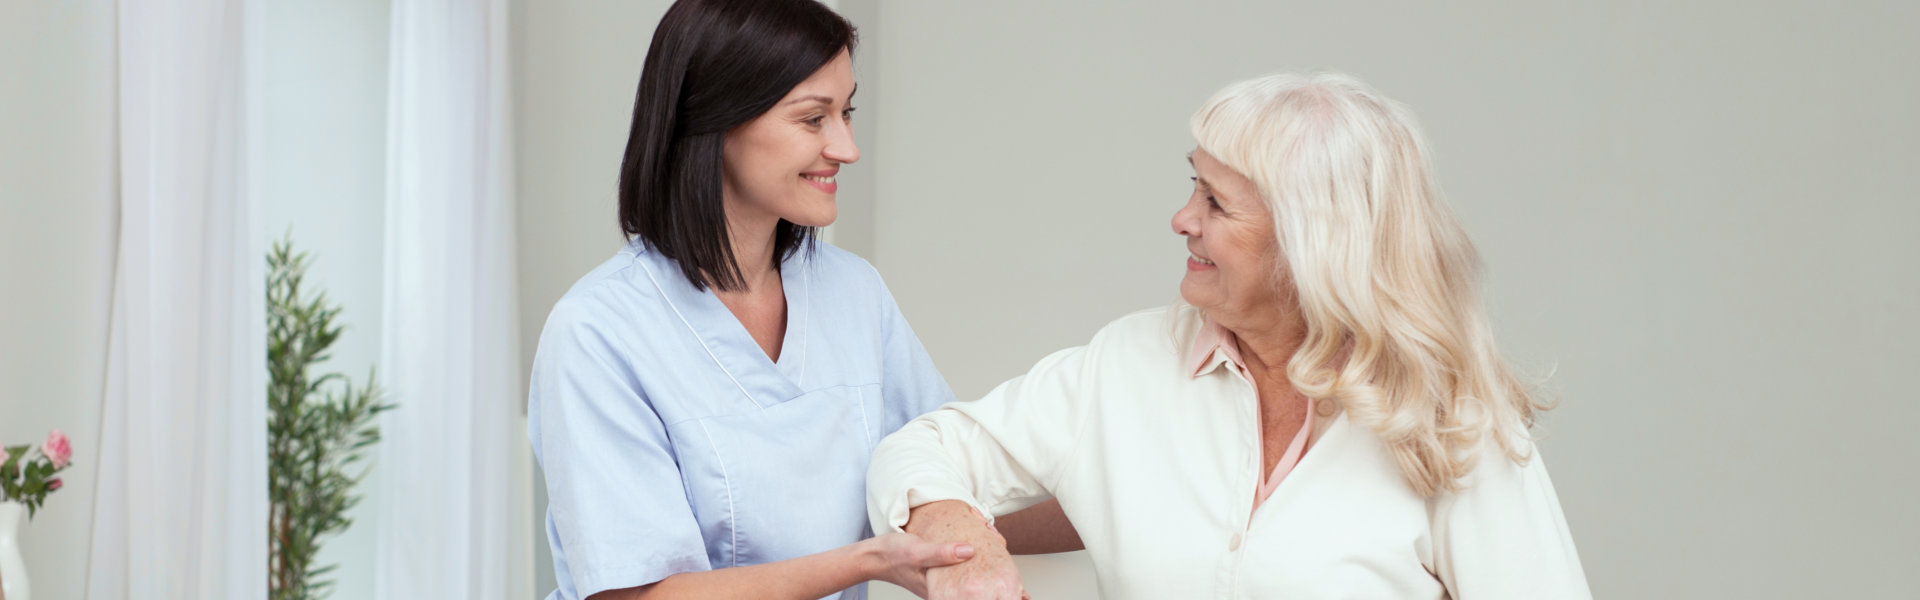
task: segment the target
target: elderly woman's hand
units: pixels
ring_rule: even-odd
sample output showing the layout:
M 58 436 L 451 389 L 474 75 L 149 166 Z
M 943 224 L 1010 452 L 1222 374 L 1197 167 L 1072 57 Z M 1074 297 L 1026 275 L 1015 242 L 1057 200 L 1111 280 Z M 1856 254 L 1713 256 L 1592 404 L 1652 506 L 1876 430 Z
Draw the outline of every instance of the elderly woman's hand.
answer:
M 976 553 L 971 560 L 955 565 L 930 569 L 927 573 L 927 599 L 932 600 L 1023 600 L 1027 598 L 1021 578 L 1002 537 L 985 518 L 963 502 L 950 500 L 931 503 L 912 509 L 905 530 L 931 542 L 964 542 L 972 545 Z

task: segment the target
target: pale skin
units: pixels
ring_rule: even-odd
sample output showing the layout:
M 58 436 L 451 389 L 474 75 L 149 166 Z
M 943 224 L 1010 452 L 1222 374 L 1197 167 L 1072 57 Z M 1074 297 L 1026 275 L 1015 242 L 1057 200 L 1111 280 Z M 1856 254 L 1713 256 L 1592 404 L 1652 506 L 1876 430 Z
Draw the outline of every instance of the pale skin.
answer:
M 857 162 L 860 153 L 852 138 L 851 119 L 854 88 L 850 56 L 845 50 L 762 115 L 728 133 L 724 148 L 723 203 L 734 256 L 745 286 L 732 291 L 711 287 L 771 360 L 778 360 L 787 323 L 787 308 L 780 273 L 774 258 L 774 232 L 781 219 L 805 226 L 826 226 L 836 218 L 834 175 L 841 165 Z M 927 570 L 965 562 L 977 555 L 977 548 L 964 542 L 926 540 L 911 533 L 892 533 L 816 554 L 764 564 L 676 574 L 646 586 L 598 592 L 590 600 L 752 599 L 757 600 L 816 599 L 870 580 L 887 581 L 923 597 L 928 595 Z M 1047 503 L 1007 517 L 1014 548 L 1022 553 L 1056 552 L 1081 549 L 1081 544 L 1057 503 Z
M 1308 399 L 1294 388 L 1286 374 L 1288 361 L 1304 341 L 1306 328 L 1291 281 L 1275 265 L 1283 265 L 1271 211 L 1252 181 L 1215 160 L 1203 150 L 1195 149 L 1189 157 L 1195 173 L 1193 193 L 1171 219 L 1173 232 L 1186 238 L 1190 255 L 1181 285 L 1181 296 L 1235 335 L 1239 352 L 1259 392 L 1264 473 L 1270 473 L 1282 457 L 1290 440 L 1306 425 Z M 1013 600 L 1023 597 L 1023 584 L 998 534 L 964 502 L 949 499 L 912 508 L 906 530 L 930 541 L 967 543 L 976 549 L 976 558 L 961 564 L 930 569 L 928 579 L 930 600 Z

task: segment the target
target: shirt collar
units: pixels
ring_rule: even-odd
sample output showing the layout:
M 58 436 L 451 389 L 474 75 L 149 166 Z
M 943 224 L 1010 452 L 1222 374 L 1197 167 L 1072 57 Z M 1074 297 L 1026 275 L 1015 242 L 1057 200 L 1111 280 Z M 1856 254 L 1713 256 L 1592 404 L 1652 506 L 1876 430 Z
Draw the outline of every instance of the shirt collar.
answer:
M 1225 364 L 1231 364 L 1238 372 L 1245 372 L 1244 363 L 1237 348 L 1237 338 L 1232 332 L 1207 316 L 1201 326 L 1188 352 L 1188 371 L 1194 378 L 1212 371 Z

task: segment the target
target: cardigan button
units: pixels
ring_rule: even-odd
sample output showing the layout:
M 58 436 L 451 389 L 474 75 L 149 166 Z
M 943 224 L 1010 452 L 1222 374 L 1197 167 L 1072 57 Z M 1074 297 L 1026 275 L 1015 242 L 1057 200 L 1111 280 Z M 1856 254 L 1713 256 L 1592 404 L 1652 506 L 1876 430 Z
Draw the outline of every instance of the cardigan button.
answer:
M 1242 535 L 1237 533 L 1231 537 L 1228 547 L 1229 552 L 1237 551 L 1241 545 L 1242 539 Z

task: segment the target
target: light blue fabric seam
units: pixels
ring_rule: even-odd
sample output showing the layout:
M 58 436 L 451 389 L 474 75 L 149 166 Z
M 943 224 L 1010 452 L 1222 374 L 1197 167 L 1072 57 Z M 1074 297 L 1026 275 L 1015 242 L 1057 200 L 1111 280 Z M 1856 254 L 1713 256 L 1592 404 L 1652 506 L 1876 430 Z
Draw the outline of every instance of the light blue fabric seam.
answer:
M 868 382 L 870 383 L 842 384 L 822 387 L 814 389 L 804 389 L 796 397 L 809 395 L 829 390 L 852 388 L 860 388 L 876 386 L 881 386 L 885 384 L 878 382 Z M 737 416 L 736 414 L 713 414 L 715 415 L 694 416 L 671 422 L 663 422 L 666 427 L 670 429 L 679 427 L 685 424 Z
M 706 436 L 713 451 L 715 460 L 720 468 L 723 481 L 727 491 L 729 515 L 729 532 L 731 537 L 730 558 L 731 566 L 737 567 L 739 563 L 738 559 L 739 547 L 738 539 L 739 523 L 733 497 L 731 480 L 721 454 L 713 437 L 704 420 L 699 423 Z
M 657 280 L 651 270 L 644 264 L 639 264 L 661 296 L 662 301 L 666 304 L 683 323 L 699 342 L 703 349 L 714 362 L 736 385 L 746 398 L 758 408 L 765 408 L 745 388 L 723 362 L 718 359 L 699 332 L 673 303 L 671 299 Z
M 800 319 L 801 329 L 801 362 L 798 376 L 794 379 L 795 386 L 804 389 L 804 383 L 806 370 L 809 363 L 810 353 L 807 349 L 810 338 L 808 334 L 810 327 L 808 321 L 812 305 L 810 277 L 813 265 L 809 260 L 802 272 L 802 286 L 803 312 Z
M 866 386 L 856 386 L 855 391 L 860 401 L 860 408 L 859 413 L 862 419 L 863 431 L 868 441 L 868 446 L 870 449 L 875 446 L 874 433 L 869 420 L 866 415 L 866 406 L 863 388 Z

